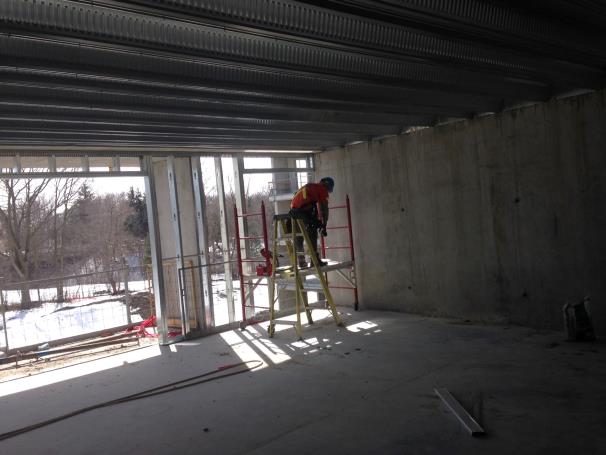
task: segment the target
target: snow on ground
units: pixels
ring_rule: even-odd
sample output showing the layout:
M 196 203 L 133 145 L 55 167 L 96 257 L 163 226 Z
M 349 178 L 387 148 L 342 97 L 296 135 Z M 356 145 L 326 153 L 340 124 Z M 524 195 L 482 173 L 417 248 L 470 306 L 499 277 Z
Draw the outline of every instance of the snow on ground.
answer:
M 8 344 L 11 349 L 33 345 L 43 345 L 47 342 L 122 326 L 128 323 L 123 296 L 99 295 L 93 294 L 108 291 L 105 284 L 64 287 L 67 295 L 77 295 L 88 296 L 61 303 L 47 301 L 39 307 L 27 310 L 6 311 L 6 324 L 8 331 Z M 222 275 L 213 275 L 213 291 L 214 325 L 218 327 L 229 323 L 229 317 L 225 281 Z M 263 279 L 254 292 L 255 314 L 266 312 L 269 305 L 267 280 Z M 234 315 L 236 321 L 242 321 L 242 312 L 240 288 L 240 280 L 233 280 L 234 296 Z M 44 300 L 51 300 L 57 297 L 55 288 L 30 291 L 33 302 L 38 300 L 38 295 Z M 6 303 L 13 304 L 20 303 L 20 291 L 5 291 L 4 295 Z M 130 281 L 129 291 L 147 290 L 146 281 Z M 5 335 L 0 318 L 0 350 L 5 346 Z M 137 314 L 131 314 L 131 323 L 141 322 L 142 318 Z M 309 293 L 310 303 L 316 301 L 316 293 Z M 250 287 L 246 285 L 246 293 L 250 292 Z M 279 301 L 275 308 L 279 310 Z M 252 317 L 249 309 L 248 317 Z
M 122 326 L 128 323 L 126 307 L 123 301 L 123 295 L 115 296 L 106 294 L 78 299 L 68 302 L 59 303 L 55 302 L 47 302 L 36 308 L 25 310 L 6 311 L 6 321 L 9 349 L 33 345 L 42 345 L 47 342 Z M 4 293 L 9 303 L 19 303 L 20 295 L 19 291 L 9 291 Z M 101 290 L 106 291 L 106 287 L 102 285 L 84 285 L 88 288 L 83 290 L 87 295 L 91 295 Z M 145 281 L 129 282 L 129 290 L 141 290 L 146 288 Z M 41 289 L 40 295 L 53 299 L 57 293 L 54 289 Z M 134 323 L 141 322 L 142 318 L 136 314 L 132 314 L 130 321 Z M 0 334 L 0 348 L 6 345 L 4 330 Z M 36 290 L 36 296 L 32 295 L 32 300 L 37 301 L 38 294 Z M 77 286 L 82 290 L 83 286 Z M 3 325 L 0 319 L 0 327 Z
M 80 302 L 90 297 L 95 296 L 95 294 L 108 293 L 110 289 L 107 284 L 102 283 L 100 284 L 82 284 L 70 286 L 63 286 L 64 295 L 72 301 L 76 301 Z M 30 299 L 34 302 L 45 301 L 47 302 L 56 300 L 57 295 L 56 288 L 30 289 Z M 4 290 L 4 300 L 8 305 L 21 303 L 21 292 L 16 290 Z M 144 279 L 140 281 L 129 281 L 129 291 L 138 291 L 147 289 L 147 283 Z

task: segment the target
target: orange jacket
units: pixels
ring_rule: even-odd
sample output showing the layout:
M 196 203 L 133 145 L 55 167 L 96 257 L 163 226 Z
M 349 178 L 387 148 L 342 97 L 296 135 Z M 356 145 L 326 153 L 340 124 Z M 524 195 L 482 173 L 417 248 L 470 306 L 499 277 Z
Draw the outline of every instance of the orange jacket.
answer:
M 290 205 L 291 209 L 300 209 L 317 203 L 324 204 L 328 204 L 328 200 L 329 194 L 327 189 L 323 184 L 315 183 L 308 183 L 299 189 L 293 198 Z

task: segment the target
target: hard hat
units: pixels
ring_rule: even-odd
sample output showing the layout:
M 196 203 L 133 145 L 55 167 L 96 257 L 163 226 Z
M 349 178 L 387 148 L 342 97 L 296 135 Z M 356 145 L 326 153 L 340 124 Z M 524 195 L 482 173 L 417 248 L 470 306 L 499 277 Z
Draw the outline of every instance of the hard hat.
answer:
M 321 179 L 320 182 L 321 183 L 325 185 L 329 193 L 332 193 L 334 188 L 334 182 L 333 178 L 329 177 L 325 177 Z

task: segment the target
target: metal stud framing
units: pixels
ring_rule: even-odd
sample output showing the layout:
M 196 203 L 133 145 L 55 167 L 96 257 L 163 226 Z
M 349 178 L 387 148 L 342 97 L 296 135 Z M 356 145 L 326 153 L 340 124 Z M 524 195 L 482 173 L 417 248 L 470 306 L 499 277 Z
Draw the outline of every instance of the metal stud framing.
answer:
M 221 157 L 214 157 L 217 190 L 219 202 L 221 234 L 223 253 L 226 293 L 229 323 L 235 322 L 235 315 L 234 296 L 232 276 L 232 265 L 229 251 L 230 247 L 230 239 L 228 233 L 228 223 L 227 210 L 225 196 L 225 190 Z
M 175 245 L 175 253 L 177 270 L 182 270 L 184 266 L 183 259 L 183 244 L 181 224 L 181 219 L 179 203 L 175 157 L 170 155 L 167 159 L 167 172 L 169 192 L 169 197 L 171 209 L 171 220 L 173 231 L 173 237 Z M 186 334 L 190 332 L 189 308 L 186 303 L 188 299 L 186 295 L 181 295 L 179 299 L 181 310 L 182 333 Z M 188 288 L 184 286 L 184 292 Z
M 200 159 L 196 157 L 190 159 L 190 164 L 192 171 L 192 182 L 196 215 L 196 229 L 199 263 L 199 278 L 202 285 L 202 310 L 204 329 L 209 329 L 213 326 L 214 316 L 212 284 L 212 276 L 210 268 L 208 265 L 211 261 L 209 259 L 209 252 L 206 208 L 205 193 L 203 182 Z
M 168 344 L 168 328 L 166 318 L 166 291 L 162 263 L 162 251 L 158 218 L 157 200 L 154 170 L 151 156 L 144 159 L 145 170 L 147 174 L 145 178 L 145 189 L 151 251 L 153 280 L 154 288 L 155 312 L 157 319 L 157 327 L 160 344 Z

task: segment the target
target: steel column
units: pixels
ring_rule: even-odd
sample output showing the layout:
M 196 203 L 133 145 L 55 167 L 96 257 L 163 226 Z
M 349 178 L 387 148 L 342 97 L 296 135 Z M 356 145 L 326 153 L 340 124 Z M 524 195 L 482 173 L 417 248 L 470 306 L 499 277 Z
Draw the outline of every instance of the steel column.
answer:
M 54 155 L 52 155 L 48 157 L 48 168 L 50 173 L 55 173 L 57 172 L 56 163 L 56 156 Z
M 356 280 L 356 284 L 354 287 L 354 296 L 355 300 L 354 303 L 354 307 L 355 311 L 358 311 L 359 307 L 358 295 L 357 282 L 356 265 L 355 260 L 355 252 L 353 238 L 352 226 L 351 213 L 350 200 L 348 195 L 346 195 L 346 204 L 348 224 L 348 229 L 349 241 L 351 260 L 353 264 L 353 269 Z
M 90 162 L 89 157 L 90 156 L 86 155 L 82 157 L 81 158 L 81 163 L 82 171 L 86 173 L 90 172 Z
M 116 155 L 112 157 L 112 167 L 111 171 L 114 172 L 119 173 L 121 169 L 120 158 L 120 156 Z
M 22 171 L 22 165 L 21 158 L 20 154 L 16 154 L 14 158 L 15 162 L 14 171 L 16 173 L 21 173 Z

